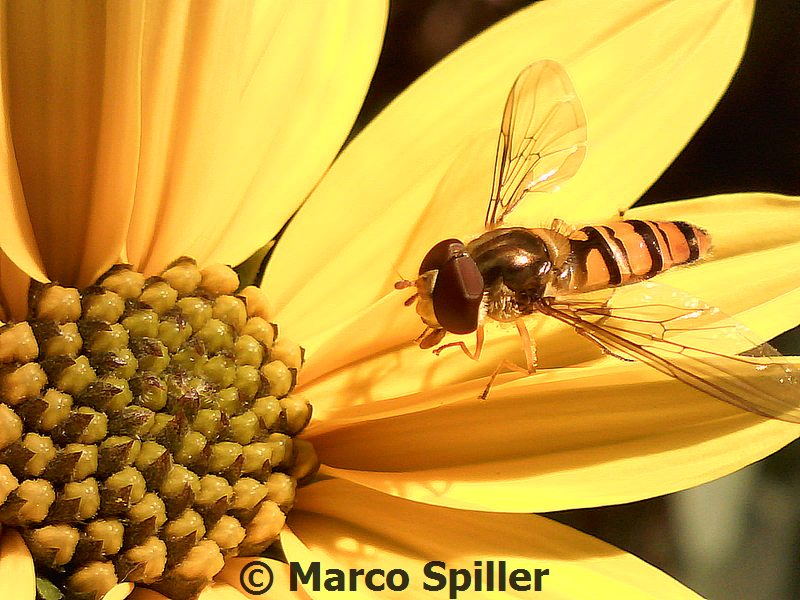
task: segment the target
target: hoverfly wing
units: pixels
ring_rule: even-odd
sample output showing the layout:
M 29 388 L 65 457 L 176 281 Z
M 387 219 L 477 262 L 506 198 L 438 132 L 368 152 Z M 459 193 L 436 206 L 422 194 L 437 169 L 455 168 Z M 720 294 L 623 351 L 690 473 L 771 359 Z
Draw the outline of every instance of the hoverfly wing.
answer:
M 794 365 L 771 346 L 759 340 L 756 334 L 716 308 L 708 305 L 688 294 L 654 282 L 645 282 L 637 285 L 615 289 L 612 297 L 607 302 L 583 301 L 577 296 L 564 299 L 545 299 L 540 307 L 542 312 L 567 324 L 614 356 L 638 360 L 709 395 L 756 414 L 794 423 L 800 423 L 800 367 Z
M 564 68 L 558 63 L 551 60 L 541 60 L 526 67 L 517 78 L 508 96 L 502 120 L 496 156 L 492 190 L 485 221 L 486 228 L 498 227 L 529 191 L 552 191 L 575 174 L 583 161 L 586 150 L 587 130 L 585 114 L 574 88 Z

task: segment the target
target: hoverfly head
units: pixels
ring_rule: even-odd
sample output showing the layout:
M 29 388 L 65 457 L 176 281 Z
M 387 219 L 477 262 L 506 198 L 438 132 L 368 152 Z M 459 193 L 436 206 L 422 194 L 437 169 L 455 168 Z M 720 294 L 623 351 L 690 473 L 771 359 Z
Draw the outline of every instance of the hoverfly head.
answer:
M 399 289 L 412 286 L 416 286 L 416 294 L 410 298 L 409 302 L 416 300 L 416 310 L 423 322 L 432 329 L 435 337 L 441 340 L 445 332 L 464 334 L 475 331 L 478 325 L 483 297 L 483 278 L 476 264 L 461 241 L 454 239 L 448 239 L 435 244 L 424 258 L 420 266 L 417 279 L 413 282 L 404 280 L 394 284 Z

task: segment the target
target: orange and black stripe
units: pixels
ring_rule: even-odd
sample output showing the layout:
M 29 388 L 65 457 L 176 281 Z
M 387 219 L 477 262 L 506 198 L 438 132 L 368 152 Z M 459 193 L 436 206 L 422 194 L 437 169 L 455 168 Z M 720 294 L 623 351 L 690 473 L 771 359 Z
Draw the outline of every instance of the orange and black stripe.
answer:
M 607 225 L 583 227 L 570 236 L 570 276 L 566 286 L 570 290 L 580 292 L 619 286 L 647 279 L 675 266 L 691 263 L 706 256 L 711 244 L 709 235 L 699 227 L 683 222 L 628 220 Z

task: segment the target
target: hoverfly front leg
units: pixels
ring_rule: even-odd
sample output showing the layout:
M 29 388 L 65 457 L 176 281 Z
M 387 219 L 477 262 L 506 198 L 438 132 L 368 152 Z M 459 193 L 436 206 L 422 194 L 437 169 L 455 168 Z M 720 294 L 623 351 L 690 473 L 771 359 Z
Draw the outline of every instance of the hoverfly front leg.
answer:
M 418 344 L 421 349 L 428 349 L 439 344 L 446 334 L 446 330 L 439 328 L 435 329 L 427 326 L 426 329 L 413 341 Z
M 470 352 L 465 343 L 461 341 L 445 344 L 434 349 L 433 353 L 438 356 L 444 348 L 453 347 L 458 347 L 463 351 L 466 356 L 475 361 L 479 360 L 484 341 L 484 331 L 483 324 L 480 324 L 476 331 L 476 346 L 474 352 Z
M 502 360 L 490 376 L 486 386 L 479 396 L 482 401 L 486 399 L 496 378 L 503 369 L 506 369 L 528 375 L 536 373 L 537 360 L 535 347 L 523 320 L 519 319 L 514 322 L 521 338 L 526 360 L 526 367 L 522 367 L 506 359 Z M 479 360 L 484 342 L 484 331 L 482 323 L 476 331 L 476 345 L 475 350 L 471 352 L 463 341 L 449 343 L 438 347 L 432 351 L 438 356 L 445 349 L 449 347 L 458 347 L 472 360 Z

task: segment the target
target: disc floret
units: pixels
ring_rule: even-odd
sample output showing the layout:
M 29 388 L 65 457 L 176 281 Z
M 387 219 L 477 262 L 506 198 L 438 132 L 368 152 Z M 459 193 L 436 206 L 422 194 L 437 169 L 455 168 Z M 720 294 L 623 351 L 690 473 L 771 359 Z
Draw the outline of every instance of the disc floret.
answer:
M 200 269 L 194 260 L 182 257 L 157 276 L 146 278 L 127 265 L 117 265 L 83 291 L 55 284 L 32 284 L 28 320 L 0 327 L 0 523 L 20 528 L 40 570 L 77 598 L 97 599 L 120 580 L 148 585 L 175 598 L 195 597 L 223 566 L 224 557 L 259 554 L 276 540 L 294 500 L 298 480 L 305 481 L 316 471 L 316 456 L 308 442 L 295 439 L 311 418 L 311 406 L 293 393 L 304 350 L 279 334 L 266 311 L 266 302 L 257 287 L 238 293 L 239 279 L 231 268 L 217 265 Z

